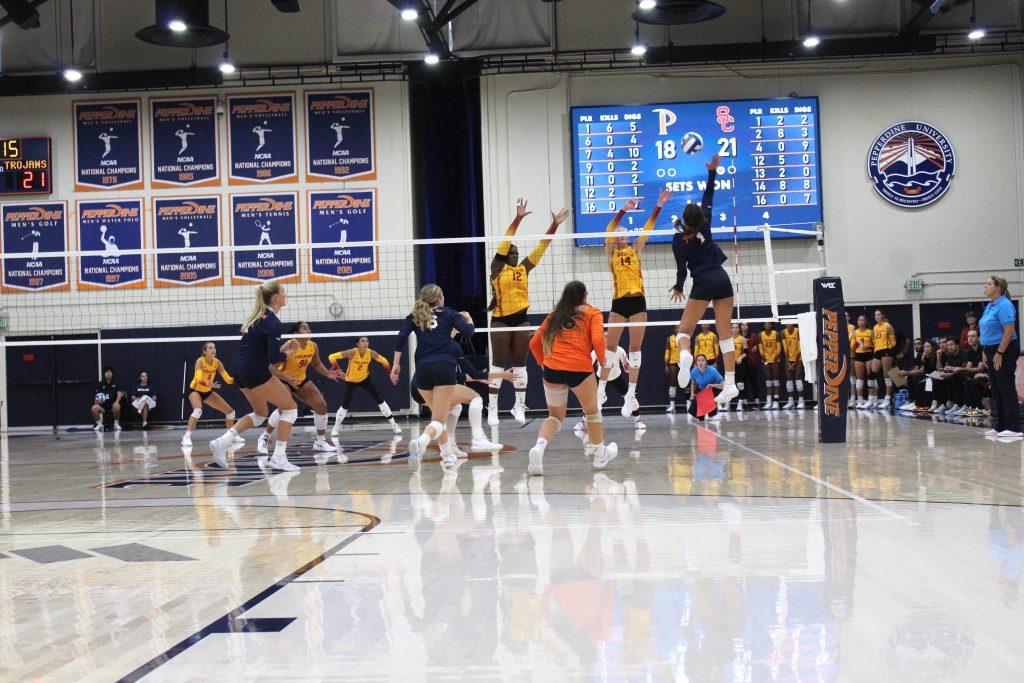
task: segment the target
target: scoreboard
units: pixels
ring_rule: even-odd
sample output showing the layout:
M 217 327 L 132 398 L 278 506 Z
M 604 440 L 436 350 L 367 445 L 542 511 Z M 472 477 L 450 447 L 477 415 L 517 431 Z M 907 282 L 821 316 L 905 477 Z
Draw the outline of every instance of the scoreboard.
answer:
M 51 159 L 50 137 L 36 137 L 34 138 L 0 138 L 0 194 L 52 194 Z
M 716 151 L 721 157 L 716 183 L 712 228 L 739 226 L 738 239 L 763 238 L 750 226 L 769 225 L 810 231 L 822 218 L 818 98 L 759 99 L 628 106 L 574 107 L 571 111 L 573 150 L 575 232 L 601 232 L 629 198 L 639 199 L 640 207 L 626 215 L 620 226 L 638 231 L 656 204 L 660 188 L 675 192 L 663 210 L 655 229 L 671 229 L 671 216 L 679 216 L 687 202 L 700 203 L 709 174 L 705 165 Z M 598 244 L 600 239 L 579 239 L 577 245 Z M 650 241 L 670 242 L 669 236 L 657 236 Z M 801 237 L 782 233 L 777 237 Z

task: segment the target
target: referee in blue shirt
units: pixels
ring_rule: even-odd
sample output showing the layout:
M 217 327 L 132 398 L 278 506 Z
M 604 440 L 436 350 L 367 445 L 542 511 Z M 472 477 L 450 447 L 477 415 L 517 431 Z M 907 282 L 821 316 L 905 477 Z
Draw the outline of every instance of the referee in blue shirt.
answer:
M 1007 296 L 1008 283 L 1004 278 L 994 275 L 989 278 L 984 287 L 984 295 L 990 299 L 979 322 L 980 339 L 990 371 L 992 402 L 993 429 L 986 431 L 986 436 L 1013 437 L 1022 437 L 1017 394 L 1015 383 L 1015 372 L 1020 351 L 1018 336 L 1015 329 L 1017 316 L 1015 306 Z

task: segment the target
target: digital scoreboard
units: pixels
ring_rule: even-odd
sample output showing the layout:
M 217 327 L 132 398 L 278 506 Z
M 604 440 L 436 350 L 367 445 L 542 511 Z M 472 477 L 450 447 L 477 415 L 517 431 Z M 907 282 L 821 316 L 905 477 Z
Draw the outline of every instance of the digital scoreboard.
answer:
M 626 215 L 620 226 L 638 231 L 656 204 L 660 188 L 674 191 L 655 228 L 671 229 L 671 217 L 680 215 L 687 202 L 700 203 L 709 174 L 705 165 L 716 152 L 722 157 L 716 178 L 712 228 L 739 226 L 738 239 L 763 238 L 750 226 L 769 225 L 799 230 L 811 230 L 822 218 L 818 98 L 759 99 L 628 106 L 574 107 L 571 111 L 573 149 L 575 232 L 601 232 L 630 197 L 639 200 L 640 207 Z M 597 244 L 601 240 L 581 239 L 578 244 Z M 670 242 L 669 236 L 658 236 L 650 241 Z M 775 233 L 772 238 L 800 236 Z
M 13 194 L 52 194 L 51 154 L 51 142 L 49 137 L 33 137 L 31 138 L 0 138 L 0 195 Z

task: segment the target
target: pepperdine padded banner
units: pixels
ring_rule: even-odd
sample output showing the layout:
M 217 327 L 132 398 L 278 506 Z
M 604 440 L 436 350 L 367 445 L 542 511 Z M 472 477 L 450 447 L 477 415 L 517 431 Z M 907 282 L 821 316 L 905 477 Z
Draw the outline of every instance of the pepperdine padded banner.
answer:
M 847 407 L 849 399 L 849 378 L 851 369 L 849 340 L 841 280 L 833 276 L 814 279 L 814 307 L 820 327 L 818 337 L 818 358 L 816 362 L 819 429 L 819 443 L 846 443 Z

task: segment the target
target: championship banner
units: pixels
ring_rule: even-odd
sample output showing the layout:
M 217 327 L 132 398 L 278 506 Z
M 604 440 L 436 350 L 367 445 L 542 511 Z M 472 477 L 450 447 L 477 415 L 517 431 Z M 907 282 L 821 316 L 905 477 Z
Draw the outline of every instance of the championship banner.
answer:
M 849 381 L 851 366 L 849 339 L 841 280 L 833 276 L 814 279 L 814 308 L 819 325 L 818 344 L 818 357 L 816 362 L 819 430 L 819 443 L 842 443 L 846 442 L 847 410 L 850 390 Z
M 82 255 L 79 260 L 78 278 L 82 290 L 95 290 L 146 287 L 142 254 L 123 255 L 121 250 L 142 250 L 143 244 L 142 200 L 115 200 L 78 202 L 78 249 L 83 252 L 94 252 L 96 255 Z
M 309 210 L 310 242 L 315 245 L 330 245 L 311 248 L 310 281 L 320 281 L 361 280 L 378 278 L 376 246 L 347 247 L 345 243 L 375 241 L 377 237 L 376 212 L 376 190 L 369 189 L 340 192 L 309 192 Z
M 306 181 L 323 180 L 368 180 L 376 178 L 375 159 L 374 101 L 372 89 L 343 91 L 306 91 Z
M 63 202 L 39 202 L 27 204 L 5 204 L 0 207 L 0 251 L 3 255 L 3 277 L 0 289 L 3 293 L 50 291 L 65 291 L 70 289 L 69 261 L 67 257 L 37 257 L 39 253 L 67 251 L 67 204 Z
M 109 189 L 128 190 L 142 188 L 141 151 L 140 99 L 103 102 L 83 101 L 73 103 L 74 121 L 74 141 L 76 165 L 75 191 L 83 191 Z
M 294 95 L 288 93 L 282 94 L 239 96 L 228 96 L 229 160 L 229 184 L 296 182 L 297 178 L 296 145 L 294 113 Z
M 217 247 L 221 246 L 219 198 L 211 196 L 187 198 L 158 198 L 153 200 L 153 208 L 155 243 L 159 252 L 156 257 L 156 287 L 222 284 L 223 280 L 221 252 L 217 251 L 192 251 L 200 247 Z
M 298 252 L 296 247 L 281 249 L 273 245 L 295 245 L 297 241 L 296 198 L 295 192 L 282 194 L 231 195 L 231 231 L 233 247 L 258 246 L 262 248 L 233 251 L 232 284 L 260 283 L 271 280 L 282 282 L 299 280 Z
M 150 98 L 150 133 L 152 158 L 151 183 L 153 188 L 189 187 L 218 185 L 220 181 L 216 108 L 217 103 L 214 97 L 195 98 Z

